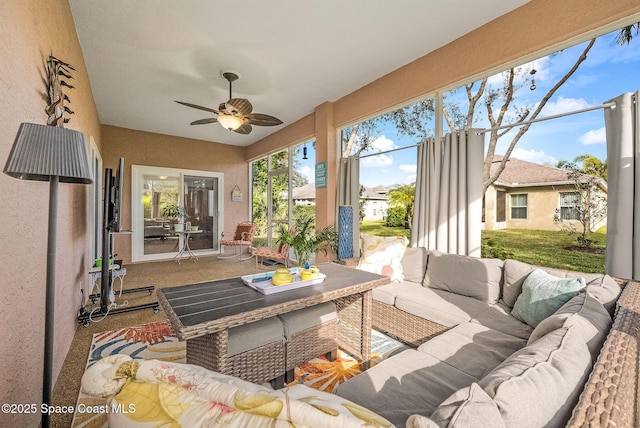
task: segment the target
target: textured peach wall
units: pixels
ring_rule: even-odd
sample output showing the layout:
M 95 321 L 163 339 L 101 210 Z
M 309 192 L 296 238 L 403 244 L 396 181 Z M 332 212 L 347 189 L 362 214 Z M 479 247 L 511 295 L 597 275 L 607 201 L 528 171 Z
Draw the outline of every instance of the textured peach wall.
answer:
M 44 332 L 44 306 L 49 184 L 44 182 L 18 180 L 0 173 L 0 219 L 0 340 L 0 403 L 40 403 L 41 396 Z M 0 5 L 0 144 L 0 164 L 4 166 L 20 123 L 27 122 L 46 124 L 45 103 L 45 62 L 50 52 L 77 68 L 73 84 L 76 88 L 67 92 L 72 102 L 72 108 L 76 113 L 67 127 L 83 131 L 87 140 L 91 134 L 99 145 L 100 131 L 97 113 L 70 9 L 66 0 L 1 0 Z M 89 265 L 88 202 L 89 186 L 60 184 L 58 205 L 54 366 L 54 380 L 58 375 L 78 325 L 76 318 L 80 302 L 79 283 L 86 280 L 86 270 Z M 0 415 L 0 426 L 37 426 L 40 415 Z
M 125 157 L 125 186 L 123 204 L 123 228 L 131 229 L 131 165 L 139 165 L 176 168 L 220 172 L 224 174 L 224 230 L 235 230 L 236 223 L 249 219 L 248 190 L 248 165 L 245 159 L 246 148 L 146 132 L 112 126 L 102 125 L 103 157 L 104 167 L 116 168 L 119 157 Z M 120 235 L 115 237 L 115 250 L 125 263 L 131 261 L 131 235 Z M 231 191 L 237 183 L 245 196 L 242 202 L 231 202 Z

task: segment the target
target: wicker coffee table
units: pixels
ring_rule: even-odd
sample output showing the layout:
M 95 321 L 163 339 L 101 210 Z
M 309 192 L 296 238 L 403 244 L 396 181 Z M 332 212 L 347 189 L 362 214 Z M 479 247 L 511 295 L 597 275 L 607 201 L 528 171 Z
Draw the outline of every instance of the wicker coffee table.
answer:
M 332 263 L 320 265 L 320 269 L 327 277 L 323 283 L 278 293 L 265 295 L 245 285 L 240 277 L 161 289 L 157 291 L 158 299 L 178 337 L 187 343 L 187 363 L 199 365 L 228 375 L 225 365 L 228 340 L 228 329 L 234 327 L 330 301 L 335 302 L 339 319 L 338 328 L 338 346 L 363 362 L 364 369 L 368 368 L 371 354 L 372 300 L 371 289 L 389 282 L 388 277 L 358 270 Z

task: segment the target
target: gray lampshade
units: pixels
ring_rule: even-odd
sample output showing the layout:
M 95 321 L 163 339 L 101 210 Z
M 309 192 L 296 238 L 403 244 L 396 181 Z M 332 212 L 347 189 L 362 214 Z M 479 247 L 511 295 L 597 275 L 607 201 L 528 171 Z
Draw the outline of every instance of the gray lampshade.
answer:
M 4 173 L 13 177 L 26 180 L 49 181 L 51 176 L 58 176 L 60 182 L 90 184 L 93 180 L 89 165 L 84 136 L 81 132 L 63 128 L 30 123 L 21 123 L 15 141 L 4 169 Z

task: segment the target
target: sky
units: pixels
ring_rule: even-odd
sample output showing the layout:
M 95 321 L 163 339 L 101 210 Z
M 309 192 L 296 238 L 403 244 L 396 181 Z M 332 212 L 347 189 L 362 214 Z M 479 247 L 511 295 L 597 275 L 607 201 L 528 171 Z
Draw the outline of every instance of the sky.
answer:
M 554 95 L 544 107 L 539 117 L 543 117 L 599 105 L 625 92 L 640 90 L 640 35 L 635 36 L 630 45 L 619 46 L 615 42 L 616 31 L 599 38 L 578 70 Z M 602 160 L 606 160 L 606 149 L 603 109 L 533 124 L 519 142 L 512 154 L 514 158 L 542 164 L 554 164 L 561 160 L 570 161 L 582 154 L 594 155 Z M 415 148 L 360 159 L 360 183 L 366 186 L 405 184 L 415 181 L 416 161 Z M 523 67 L 536 69 L 535 78 L 536 89 L 531 91 L 528 84 L 516 94 L 519 104 L 536 105 L 544 95 L 574 63 L 586 45 L 586 42 L 550 56 L 527 63 Z M 381 133 L 375 139 L 373 153 L 416 144 L 415 139 L 398 135 L 392 123 L 381 126 Z M 511 138 L 518 131 L 512 131 L 499 140 L 496 153 L 503 154 Z M 484 112 L 474 126 L 478 128 L 489 128 Z M 490 82 L 500 82 L 501 76 L 490 77 Z

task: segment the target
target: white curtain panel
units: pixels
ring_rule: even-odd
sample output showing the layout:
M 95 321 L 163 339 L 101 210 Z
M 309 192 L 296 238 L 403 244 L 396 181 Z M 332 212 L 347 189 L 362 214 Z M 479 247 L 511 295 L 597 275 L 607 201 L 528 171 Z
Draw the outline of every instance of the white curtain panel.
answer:
M 482 173 L 484 146 L 484 136 L 478 134 L 477 130 L 471 129 L 447 135 L 439 142 L 429 139 L 418 146 L 418 165 L 414 211 L 412 226 L 412 246 L 424 246 L 428 249 L 433 249 L 453 254 L 480 256 L 481 240 Z
M 437 213 L 438 205 L 439 181 L 441 162 L 441 149 L 440 144 L 437 144 L 434 138 L 430 138 L 422 142 L 417 147 L 417 171 L 414 204 L 414 211 L 412 220 L 411 243 L 411 247 L 424 247 L 430 250 L 436 249 Z
M 359 250 L 360 244 L 359 235 L 359 192 L 360 188 L 359 179 L 359 160 L 356 156 L 351 156 L 346 158 L 340 158 L 338 168 L 337 198 L 336 203 L 336 211 L 340 205 L 349 205 L 353 207 L 353 243 L 354 253 L 353 257 L 359 257 Z M 336 220 L 337 218 L 337 210 L 336 212 Z
M 612 100 L 617 105 L 604 111 L 606 128 L 608 175 L 608 193 L 606 271 L 610 275 L 626 279 L 640 280 L 640 110 L 638 106 L 640 91 L 633 93 L 625 93 Z

